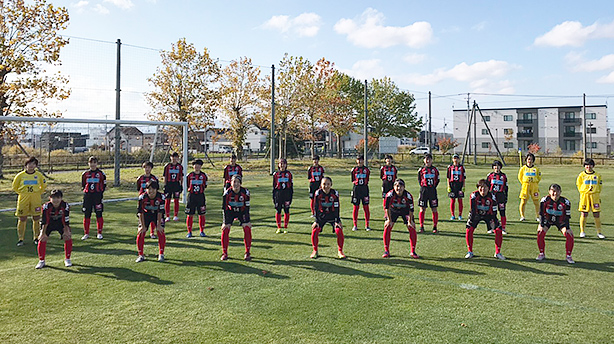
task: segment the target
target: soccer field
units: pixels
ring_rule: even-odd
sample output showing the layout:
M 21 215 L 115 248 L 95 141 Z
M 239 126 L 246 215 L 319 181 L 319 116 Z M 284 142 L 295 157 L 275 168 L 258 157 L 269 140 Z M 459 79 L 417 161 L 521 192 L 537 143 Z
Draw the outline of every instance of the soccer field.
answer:
M 145 239 L 146 262 L 136 264 L 136 200 L 105 205 L 105 239 L 81 241 L 82 215 L 78 206 L 71 213 L 74 246 L 71 269 L 63 266 L 63 242 L 53 233 L 47 248 L 47 268 L 34 270 L 38 259 L 28 223 L 26 246 L 17 247 L 16 220 L 11 212 L 0 213 L 0 343 L 412 343 L 612 343 L 614 339 L 614 191 L 614 168 L 595 168 L 603 177 L 603 232 L 608 239 L 598 239 L 590 216 L 586 239 L 577 237 L 573 253 L 575 265 L 565 263 L 565 238 L 553 228 L 546 237 L 546 261 L 537 262 L 536 221 L 518 222 L 518 166 L 504 167 L 510 181 L 508 212 L 508 235 L 504 236 L 502 252 L 509 260 L 501 261 L 494 258 L 494 235 L 487 234 L 484 223 L 475 231 L 474 260 L 465 260 L 465 222 L 451 221 L 444 180 L 439 187 L 440 219 L 439 234 L 419 234 L 417 248 L 421 260 L 409 259 L 408 233 L 399 222 L 392 231 L 391 258 L 383 260 L 383 216 L 378 166 L 372 166 L 371 190 L 371 232 L 364 231 L 363 212 L 359 214 L 359 232 L 352 232 L 349 166 L 335 161 L 335 168 L 327 168 L 327 159 L 321 162 L 340 194 L 347 260 L 336 259 L 336 239 L 327 226 L 320 236 L 320 259 L 309 259 L 311 226 L 305 164 L 291 162 L 289 169 L 294 173 L 295 189 L 289 233 L 277 235 L 271 196 L 271 179 L 263 162 L 245 165 L 244 186 L 251 191 L 253 233 L 252 262 L 243 261 L 242 230 L 236 223 L 232 230 L 228 261 L 220 261 L 221 183 L 221 167 L 204 169 L 211 179 L 207 192 L 207 238 L 185 238 L 185 215 L 180 211 L 181 222 L 167 223 L 166 263 L 156 262 L 157 240 Z M 562 184 L 564 195 L 572 201 L 572 230 L 579 234 L 575 180 L 582 166 L 541 166 L 543 178 L 539 190 L 544 195 L 550 182 Z M 417 201 L 417 166 L 399 165 L 399 175 Z M 467 166 L 467 194 L 474 190 L 475 182 L 489 173 L 490 168 Z M 15 197 L 6 190 L 6 181 L 0 182 L 0 207 L 13 207 Z M 106 198 L 136 194 L 124 188 L 108 190 Z M 73 174 L 58 175 L 55 182 L 66 187 Z M 67 201 L 80 201 L 78 192 L 74 186 Z M 527 219 L 534 218 L 533 205 L 527 204 Z M 435 162 L 444 178 L 446 165 Z M 432 223 L 429 209 L 426 218 L 427 231 Z M 126 172 L 136 178 L 138 171 Z M 465 217 L 469 199 L 465 199 Z

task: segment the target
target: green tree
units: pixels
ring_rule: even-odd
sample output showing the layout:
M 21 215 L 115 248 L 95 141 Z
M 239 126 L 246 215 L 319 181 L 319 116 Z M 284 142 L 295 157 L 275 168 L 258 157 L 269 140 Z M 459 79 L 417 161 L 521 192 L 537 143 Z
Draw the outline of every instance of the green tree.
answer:
M 212 59 L 206 47 L 201 54 L 196 49 L 193 44 L 187 43 L 185 38 L 181 38 L 173 45 L 169 51 L 164 50 L 160 52 L 161 58 L 161 65 L 148 81 L 154 90 L 145 94 L 148 103 L 152 109 L 149 119 L 159 121 L 178 121 L 189 122 L 189 147 L 193 149 L 200 149 L 200 143 L 195 131 L 201 130 L 212 124 L 219 106 L 220 96 L 218 82 L 220 74 L 220 68 L 216 60 Z M 173 127 L 166 130 L 172 144 L 176 149 L 181 136 L 179 129 Z
M 221 107 L 225 115 L 225 123 L 228 129 L 227 134 L 231 140 L 240 160 L 242 157 L 244 144 L 249 126 L 253 123 L 253 119 L 254 113 L 260 112 L 264 105 L 264 81 L 260 76 L 260 69 L 252 64 L 251 59 L 244 57 L 232 62 L 222 70 L 220 81 Z
M 47 107 L 49 100 L 64 100 L 70 95 L 70 91 L 67 87 L 68 79 L 59 73 L 52 74 L 46 71 L 46 67 L 60 65 L 60 51 L 69 41 L 58 34 L 68 26 L 69 16 L 66 8 L 53 6 L 45 0 L 37 0 L 29 1 L 27 5 L 24 0 L 3 0 L 0 10 L 2 18 L 0 24 L 0 116 L 10 116 L 61 117 L 61 112 L 51 112 Z M 9 125 L 4 122 L 0 122 L 0 152 L 5 143 L 15 135 L 15 127 Z M 4 156 L 0 153 L 0 177 L 3 177 L 2 168 Z

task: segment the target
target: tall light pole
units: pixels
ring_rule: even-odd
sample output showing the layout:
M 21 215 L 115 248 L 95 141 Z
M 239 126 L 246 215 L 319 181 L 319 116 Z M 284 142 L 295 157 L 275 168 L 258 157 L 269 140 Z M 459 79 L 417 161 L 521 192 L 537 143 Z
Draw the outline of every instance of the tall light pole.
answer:
M 592 138 L 592 129 L 594 126 L 592 122 L 589 122 L 587 125 L 587 127 L 589 131 L 589 140 L 590 154 L 590 158 L 592 158 L 592 149 L 593 145 Z

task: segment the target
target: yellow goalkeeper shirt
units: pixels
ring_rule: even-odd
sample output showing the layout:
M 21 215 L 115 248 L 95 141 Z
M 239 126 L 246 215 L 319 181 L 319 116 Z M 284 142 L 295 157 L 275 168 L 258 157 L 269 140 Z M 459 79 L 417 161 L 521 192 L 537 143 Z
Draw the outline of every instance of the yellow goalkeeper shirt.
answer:
M 523 165 L 520 169 L 518 175 L 518 180 L 519 180 L 521 184 L 528 184 L 539 183 L 541 179 L 541 174 L 540 170 L 536 166 L 528 167 L 527 165 Z
M 602 179 L 600 174 L 594 171 L 591 173 L 587 173 L 586 171 L 582 171 L 577 178 L 576 184 L 578 191 L 582 194 L 598 194 L 601 192 L 602 184 Z
M 12 189 L 20 195 L 24 195 L 35 194 L 41 195 L 45 190 L 47 186 L 46 180 L 44 176 L 38 171 L 33 172 L 35 173 L 29 174 L 24 170 L 16 175 L 13 181 L 12 185 Z

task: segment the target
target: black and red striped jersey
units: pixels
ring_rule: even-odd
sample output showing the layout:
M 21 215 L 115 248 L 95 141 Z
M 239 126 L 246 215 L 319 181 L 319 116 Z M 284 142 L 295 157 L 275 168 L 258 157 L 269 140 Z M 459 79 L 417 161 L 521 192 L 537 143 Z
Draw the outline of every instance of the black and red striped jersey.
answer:
M 437 168 L 433 166 L 430 167 L 424 166 L 418 170 L 418 177 L 419 185 L 423 187 L 437 187 L 439 183 L 439 172 Z
M 351 179 L 353 184 L 356 185 L 368 185 L 370 173 L 370 170 L 365 166 L 355 166 L 351 171 Z
M 139 195 L 145 192 L 146 192 L 146 185 L 150 180 L 155 181 L 159 183 L 158 179 L 152 174 L 148 175 L 150 176 L 144 175 L 142 175 L 138 177 L 137 182 L 137 190 L 139 193 Z
M 315 215 L 316 219 L 334 218 L 335 222 L 340 222 L 339 209 L 340 211 L 340 201 L 338 192 L 332 188 L 328 193 L 324 193 L 323 189 L 318 189 L 314 195 L 314 201 Z
M 473 191 L 470 196 L 470 215 L 475 216 L 496 216 L 497 212 L 497 208 L 498 204 L 494 195 L 490 191 L 484 196 L 481 195 L 479 191 Z
M 405 189 L 402 194 L 398 195 L 394 190 L 390 190 L 385 196 L 383 203 L 384 209 L 388 210 L 388 209 L 394 212 L 403 212 L 407 211 L 414 212 L 414 207 L 413 196 Z
M 208 184 L 208 178 L 206 174 L 202 171 L 198 174 L 193 171 L 187 175 L 187 191 L 192 194 L 203 194 L 205 189 Z
M 388 165 L 383 165 L 380 169 L 380 178 L 384 181 L 388 182 L 392 182 L 396 181 L 397 177 L 398 170 L 397 169 L 394 165 L 386 166 Z
M 550 196 L 546 196 L 541 199 L 540 204 L 540 223 L 543 225 L 550 225 L 555 224 L 559 225 L 568 224 L 571 214 L 571 203 L 567 198 L 560 196 L 558 200 L 553 200 Z
M 155 215 L 159 213 L 164 214 L 164 204 L 165 196 L 157 191 L 156 196 L 151 199 L 147 191 L 139 196 L 138 206 L 137 213 L 142 213 L 151 215 Z
M 462 164 L 456 165 L 452 164 L 448 166 L 447 171 L 447 179 L 451 182 L 456 182 L 463 183 L 466 179 L 466 172 L 464 167 Z
M 94 170 L 89 170 L 85 171 L 82 175 L 82 187 L 84 193 L 96 193 L 94 192 L 103 193 L 106 189 L 106 175 L 99 169 Z
M 508 194 L 508 181 L 505 173 L 502 172 L 498 173 L 492 172 L 487 175 L 487 180 L 490 184 L 490 191 L 496 194 L 501 193 Z
M 234 192 L 233 188 L 228 188 L 223 195 L 222 209 L 225 211 L 229 211 L 241 213 L 249 213 L 250 203 L 250 194 L 248 189 L 241 187 L 238 193 Z
M 281 171 L 282 170 L 278 170 L 274 173 L 273 178 L 273 189 L 276 190 L 293 190 L 293 180 L 292 173 L 287 170 Z
M 62 200 L 57 208 L 54 207 L 51 200 L 43 205 L 42 210 L 42 216 L 40 222 L 41 225 L 47 225 L 60 227 L 69 226 L 69 204 Z
M 233 166 L 231 165 L 227 165 L 224 169 L 224 183 L 229 183 L 231 182 L 231 178 L 235 175 L 240 175 L 238 176 L 243 177 L 242 171 L 242 167 L 237 164 Z
M 325 171 L 323 167 L 319 165 L 317 166 L 312 166 L 314 165 L 310 166 L 307 173 L 307 177 L 310 182 L 320 182 L 322 179 Z
M 165 183 L 174 182 L 181 182 L 183 178 L 184 174 L 182 165 L 178 163 L 176 164 L 171 163 L 167 163 L 164 168 L 163 176 Z

